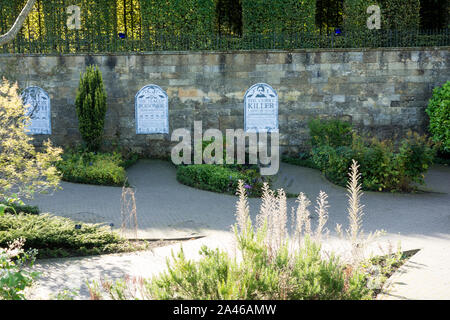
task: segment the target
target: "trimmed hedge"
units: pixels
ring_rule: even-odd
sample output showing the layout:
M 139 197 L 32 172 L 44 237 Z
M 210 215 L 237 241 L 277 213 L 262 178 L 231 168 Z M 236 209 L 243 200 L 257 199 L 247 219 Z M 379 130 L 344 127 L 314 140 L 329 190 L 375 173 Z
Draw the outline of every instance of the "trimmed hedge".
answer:
M 260 196 L 262 191 L 261 190 L 264 181 L 268 180 L 260 175 L 258 168 L 254 166 L 236 165 L 226 165 L 226 166 L 210 164 L 193 164 L 195 165 L 178 166 L 176 176 L 178 181 L 181 183 L 196 188 L 221 193 L 235 194 L 238 186 L 238 180 L 243 180 L 246 185 L 246 188 L 249 196 Z
M 187 0 L 169 1 L 147 0 L 140 0 L 142 20 L 145 37 L 153 37 L 162 34 L 176 35 L 183 36 L 194 34 L 210 34 L 214 32 L 215 26 L 215 0 Z
M 315 30 L 315 14 L 316 0 L 305 0 L 301 1 L 295 0 L 242 0 L 242 8 L 243 30 L 243 34 L 259 34 L 284 33 L 311 32 Z
M 8 243 L 19 238 L 25 238 L 25 242 L 24 249 L 38 249 L 38 258 L 59 257 L 91 255 L 131 251 L 145 248 L 145 245 L 132 244 L 119 236 L 117 233 L 111 231 L 110 227 L 72 221 L 71 219 L 44 214 L 40 215 L 29 215 L 21 214 L 15 215 L 5 214 L 0 220 L 0 247 L 6 247 Z
M 138 158 L 134 155 L 127 159 L 124 159 L 120 153 L 112 153 L 74 152 L 69 151 L 62 155 L 63 160 L 58 163 L 57 168 L 62 172 L 62 180 L 72 182 L 98 185 L 119 186 L 123 186 L 126 181 L 126 173 L 125 169 L 135 163 Z
M 379 5 L 381 10 L 381 29 L 406 30 L 412 30 L 420 28 L 420 0 L 345 0 L 344 5 L 344 28 L 347 30 L 363 30 L 367 29 L 366 22 L 369 15 L 366 11 L 370 5 Z

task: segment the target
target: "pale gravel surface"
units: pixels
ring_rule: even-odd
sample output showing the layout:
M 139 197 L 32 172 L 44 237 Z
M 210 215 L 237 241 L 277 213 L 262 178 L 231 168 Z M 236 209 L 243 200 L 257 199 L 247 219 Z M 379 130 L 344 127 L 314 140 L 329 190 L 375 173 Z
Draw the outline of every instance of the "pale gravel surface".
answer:
M 388 293 L 379 297 L 387 299 L 450 299 L 450 167 L 434 166 L 427 175 L 427 187 L 433 193 L 400 194 L 365 192 L 362 200 L 365 205 L 364 228 L 366 232 L 384 229 L 388 234 L 378 241 L 384 244 L 384 251 L 388 240 L 394 245 L 400 240 L 403 249 L 421 249 L 390 280 Z M 179 184 L 175 178 L 175 169 L 168 161 L 144 160 L 129 169 L 129 181 L 136 189 L 139 231 L 139 236 L 145 238 L 172 238 L 205 235 L 206 238 L 183 243 L 183 248 L 194 258 L 202 243 L 228 249 L 231 245 L 230 226 L 236 221 L 234 216 L 236 197 L 199 190 Z M 81 287 L 85 279 L 94 279 L 104 275 L 119 278 L 126 274 L 147 276 L 165 268 L 165 258 L 170 255 L 171 247 L 155 248 L 153 252 L 146 252 L 64 260 L 42 261 L 36 266 L 45 273 L 34 289 L 34 298 L 46 298 L 57 289 L 63 290 L 65 285 L 72 288 Z M 116 226 L 120 226 L 120 188 L 63 183 L 63 189 L 52 196 L 39 196 L 35 202 L 42 210 L 90 222 L 112 223 Z M 347 227 L 347 202 L 345 190 L 328 182 L 315 170 L 282 163 L 277 185 L 285 187 L 287 192 L 297 193 L 303 190 L 313 201 L 321 189 L 328 193 L 330 206 L 328 228 L 332 231 L 337 222 Z M 256 215 L 259 204 L 259 199 L 250 199 L 252 218 Z M 295 199 L 288 199 L 288 205 L 295 206 Z M 375 252 L 379 251 L 374 243 Z

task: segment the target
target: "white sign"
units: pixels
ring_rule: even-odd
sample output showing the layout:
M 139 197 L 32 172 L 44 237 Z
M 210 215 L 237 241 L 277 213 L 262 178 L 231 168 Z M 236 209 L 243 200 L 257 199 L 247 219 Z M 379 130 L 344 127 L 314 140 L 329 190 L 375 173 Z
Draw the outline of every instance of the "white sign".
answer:
M 168 96 L 158 85 L 147 85 L 140 90 L 136 95 L 135 100 L 136 130 L 136 134 L 146 134 L 167 133 L 169 132 L 168 109 Z
M 246 132 L 278 132 L 278 96 L 275 90 L 267 84 L 263 83 L 254 84 L 250 89 L 248 89 L 244 97 L 244 126 Z
M 22 94 L 22 99 L 23 103 L 26 108 L 26 115 L 30 117 L 31 121 L 27 128 L 26 127 L 27 134 L 51 134 L 51 113 L 50 100 L 49 96 L 42 88 L 34 86 L 26 88 Z

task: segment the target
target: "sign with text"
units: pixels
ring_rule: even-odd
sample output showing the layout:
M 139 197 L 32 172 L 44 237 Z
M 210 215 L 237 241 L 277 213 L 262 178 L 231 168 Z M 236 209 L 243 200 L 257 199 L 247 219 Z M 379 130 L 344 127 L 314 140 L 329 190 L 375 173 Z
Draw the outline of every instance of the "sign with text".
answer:
M 140 90 L 136 95 L 135 100 L 136 128 L 136 134 L 148 134 L 167 133 L 169 132 L 168 109 L 168 96 L 158 85 L 147 85 Z
M 248 89 L 244 97 L 244 126 L 246 132 L 278 132 L 278 96 L 275 90 L 270 85 L 263 83 L 258 83 Z
M 22 94 L 22 98 L 23 104 L 26 109 L 26 115 L 30 117 L 30 124 L 26 128 L 27 134 L 51 134 L 51 114 L 50 99 L 48 94 L 41 87 L 32 86 L 25 89 Z

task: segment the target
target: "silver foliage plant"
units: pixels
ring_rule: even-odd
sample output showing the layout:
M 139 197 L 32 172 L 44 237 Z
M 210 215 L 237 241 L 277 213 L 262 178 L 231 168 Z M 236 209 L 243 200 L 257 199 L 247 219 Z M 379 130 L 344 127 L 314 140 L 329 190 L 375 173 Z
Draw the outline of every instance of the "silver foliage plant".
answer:
M 300 193 L 296 199 L 297 207 L 292 209 L 291 220 L 293 235 L 291 240 L 288 233 L 287 199 L 283 189 L 271 190 L 266 182 L 263 187 L 262 201 L 259 213 L 256 217 L 256 234 L 262 235 L 269 255 L 275 257 L 278 251 L 290 242 L 293 250 L 300 248 L 304 245 L 306 238 L 321 244 L 324 237 L 329 235 L 329 231 L 325 226 L 328 219 L 328 196 L 324 191 L 320 191 L 317 197 L 314 212 L 317 217 L 317 224 L 314 229 L 311 224 L 311 202 L 304 193 Z M 354 159 L 349 174 L 349 180 L 347 186 L 348 208 L 347 208 L 349 227 L 343 232 L 341 224 L 336 225 L 337 234 L 351 245 L 351 264 L 356 265 L 364 259 L 364 251 L 370 241 L 380 235 L 382 231 L 377 231 L 365 236 L 362 228 L 363 206 L 360 202 L 363 194 L 360 182 L 361 175 L 358 171 L 359 166 Z M 244 239 L 249 233 L 252 225 L 249 214 L 249 208 L 244 183 L 240 180 L 237 192 L 239 199 L 236 206 L 236 217 L 237 223 L 235 229 L 238 239 Z

